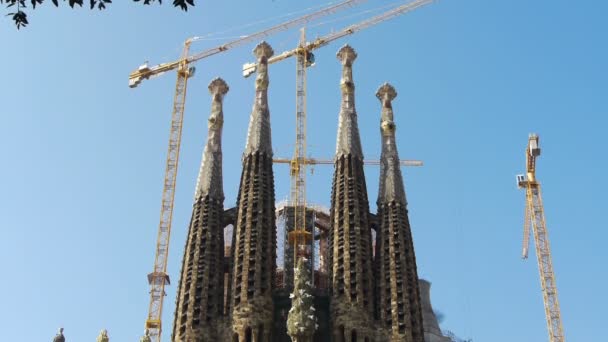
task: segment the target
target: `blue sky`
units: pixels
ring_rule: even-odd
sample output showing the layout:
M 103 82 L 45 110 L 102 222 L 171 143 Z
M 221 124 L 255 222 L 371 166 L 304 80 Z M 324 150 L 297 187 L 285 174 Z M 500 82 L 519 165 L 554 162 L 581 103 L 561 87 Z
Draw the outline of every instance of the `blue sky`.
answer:
M 432 281 L 432 305 L 446 316 L 441 326 L 476 342 L 547 341 L 546 325 L 535 257 L 525 262 L 519 259 L 525 194 L 516 188 L 515 175 L 525 170 L 524 150 L 529 132 L 539 133 L 543 150 L 538 165 L 566 336 L 569 341 L 599 341 L 608 299 L 604 291 L 608 286 L 605 213 L 608 185 L 606 152 L 608 58 L 606 1 L 523 1 L 443 0 L 316 51 L 317 65 L 309 70 L 309 152 L 317 158 L 331 158 L 335 149 L 340 69 L 334 54 L 343 43 L 349 43 L 360 53 L 354 67 L 359 122 L 365 157 L 378 158 L 380 105 L 373 94 L 384 81 L 392 82 L 399 94 L 394 103 L 400 157 L 425 160 L 424 168 L 403 169 L 420 276 Z M 18 32 L 7 17 L 1 21 L 0 148 L 2 154 L 0 212 L 2 223 L 0 323 L 5 341 L 50 341 L 59 325 L 65 327 L 68 341 L 93 341 L 101 328 L 107 328 L 112 341 L 136 341 L 142 332 L 148 305 L 147 274 L 152 267 L 175 74 L 168 74 L 130 90 L 127 85 L 128 73 L 146 60 L 154 64 L 176 59 L 186 37 L 227 31 L 192 46 L 195 52 L 273 24 L 276 20 L 245 27 L 241 26 L 319 5 L 325 1 L 200 1 L 186 14 L 166 5 L 143 7 L 129 1 L 116 2 L 104 12 L 43 7 L 31 13 L 30 26 Z M 234 206 L 249 114 L 253 98 L 253 80 L 240 78 L 241 64 L 252 60 L 252 44 L 198 63 L 196 76 L 190 82 L 174 216 L 169 271 L 176 285 L 210 105 L 207 85 L 214 76 L 224 77 L 231 89 L 225 100 L 224 153 L 225 207 Z M 271 66 L 270 104 L 275 155 L 290 157 L 294 141 L 295 69 L 293 59 Z M 332 167 L 318 166 L 309 178 L 309 201 L 329 205 Z M 377 0 L 321 21 L 330 23 L 309 28 L 309 37 L 320 36 L 364 17 L 339 18 L 391 3 Z M 295 29 L 268 39 L 277 53 L 294 47 L 300 34 Z M 286 199 L 289 186 L 288 170 L 279 164 L 275 167 L 276 199 Z M 169 287 L 164 315 L 166 341 L 170 335 L 176 286 Z M 368 166 L 366 173 L 370 204 L 374 211 L 379 170 Z

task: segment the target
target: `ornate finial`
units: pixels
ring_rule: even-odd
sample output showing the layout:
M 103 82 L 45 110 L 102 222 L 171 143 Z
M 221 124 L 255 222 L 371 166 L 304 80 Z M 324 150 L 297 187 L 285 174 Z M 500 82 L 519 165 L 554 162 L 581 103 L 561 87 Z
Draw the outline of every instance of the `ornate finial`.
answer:
M 259 62 L 267 62 L 267 59 L 273 56 L 274 55 L 274 51 L 270 45 L 266 42 L 262 41 L 254 48 L 253 52 Z
M 379 100 L 381 100 L 384 107 L 390 106 L 391 101 L 397 96 L 397 93 L 395 89 L 392 85 L 388 83 L 384 83 L 377 91 L 376 96 Z
M 221 144 L 223 121 L 223 105 L 222 103 L 224 95 L 228 92 L 229 88 L 226 82 L 220 78 L 216 78 L 210 82 L 208 88 L 212 96 L 211 113 L 208 120 L 208 132 L 207 143 L 203 152 L 202 160 L 196 187 L 194 200 L 196 201 L 205 195 L 209 195 L 211 198 L 223 200 L 222 175 L 222 157 Z
M 267 92 L 269 85 L 268 64 L 268 60 L 274 53 L 272 48 L 267 42 L 260 42 L 253 51 L 258 60 L 258 65 L 257 74 L 255 82 L 255 88 L 256 92 L 255 96 L 254 103 L 250 117 L 247 140 L 244 155 L 256 152 L 265 153 L 270 156 L 272 155 L 271 135 L 270 126 L 270 114 L 268 106 Z
M 63 334 L 64 329 L 62 327 L 58 329 L 58 334 L 54 337 L 53 342 L 65 342 L 65 338 Z
M 150 330 L 146 329 L 145 328 L 144 335 L 141 337 L 140 342 L 151 342 L 151 337 L 149 335 L 149 331 Z
M 263 91 L 267 90 L 269 85 L 268 70 L 268 60 L 274 53 L 273 49 L 267 42 L 263 41 L 256 46 L 253 52 L 257 59 L 258 67 L 258 72 L 256 77 L 255 86 L 256 91 Z
M 106 329 L 102 329 L 96 341 L 99 342 L 109 342 L 109 338 Z
M 397 97 L 397 93 L 394 87 L 388 83 L 384 83 L 377 91 L 376 96 L 382 103 L 381 121 L 381 130 L 384 135 L 393 135 L 396 129 L 395 125 L 393 121 L 393 117 L 392 100 Z
M 229 91 L 229 88 L 227 84 L 222 78 L 218 77 L 217 77 L 211 81 L 208 86 L 209 91 L 211 95 L 213 95 L 218 94 L 223 96 L 224 95 Z
M 210 130 L 217 130 L 223 127 L 223 115 L 222 110 L 223 104 L 222 102 L 225 95 L 229 90 L 227 83 L 221 78 L 218 77 L 211 81 L 208 87 L 209 91 L 212 96 L 212 105 L 211 114 L 208 120 L 208 125 Z
M 355 106 L 355 85 L 353 80 L 352 65 L 357 56 L 355 51 L 350 45 L 344 45 L 337 53 L 337 58 L 342 64 L 342 74 L 340 82 L 340 86 L 342 98 L 341 101 L 341 108 L 339 116 L 336 156 L 350 154 L 358 158 L 362 159 L 363 157 L 357 121 L 357 116 Z
M 343 65 L 352 65 L 352 64 L 357 57 L 357 53 L 356 52 L 350 45 L 347 44 L 340 48 L 336 55 L 337 57 Z
M 357 54 L 353 48 L 349 45 L 344 45 L 337 53 L 337 57 L 343 66 L 342 71 L 341 85 L 341 89 L 343 96 L 343 104 L 349 107 L 354 105 L 354 95 L 353 95 L 355 87 L 352 74 L 352 65 L 354 61 L 357 57 Z
M 376 95 L 382 104 L 381 124 L 382 142 L 382 149 L 380 161 L 380 177 L 378 197 L 378 203 L 386 203 L 394 200 L 406 204 L 406 199 L 395 138 L 395 133 L 396 127 L 393 121 L 393 111 L 391 101 L 397 96 L 397 92 L 392 85 L 385 83 L 378 90 Z

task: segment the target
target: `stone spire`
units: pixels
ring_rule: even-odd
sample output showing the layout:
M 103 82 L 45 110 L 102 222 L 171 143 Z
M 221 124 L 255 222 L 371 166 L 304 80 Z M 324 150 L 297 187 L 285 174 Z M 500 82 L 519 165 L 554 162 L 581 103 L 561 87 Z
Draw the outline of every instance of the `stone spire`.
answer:
M 381 126 L 382 146 L 380 172 L 380 177 L 378 197 L 378 203 L 384 202 L 397 201 L 407 204 L 402 177 L 395 137 L 396 126 L 393 120 L 392 100 L 398 95 L 392 85 L 385 83 L 377 91 L 376 96 L 381 102 L 382 106 L 381 117 Z
M 395 127 L 391 102 L 397 94 L 394 88 L 388 84 L 384 84 L 379 89 L 376 95 L 382 104 L 381 126 L 382 144 L 380 180 L 380 186 L 378 196 L 378 213 L 379 227 L 377 237 L 377 275 L 376 279 L 378 316 L 391 341 L 416 342 L 424 342 L 424 336 L 421 305 L 416 263 L 404 189 L 395 139 Z
M 352 65 L 357 57 L 355 50 L 348 45 L 344 45 L 337 53 L 337 57 L 343 66 L 341 82 L 341 96 L 342 96 L 336 147 L 336 156 L 350 154 L 354 157 L 361 159 L 363 158 L 356 113 L 354 95 L 355 87 L 352 74 Z
M 263 41 L 254 50 L 258 64 L 258 73 L 256 81 L 256 97 L 250 117 L 248 137 L 243 157 L 243 167 L 237 202 L 237 214 L 233 240 L 233 259 L 231 293 L 231 327 L 229 340 L 243 342 L 247 341 L 266 342 L 272 341 L 273 304 L 272 293 L 276 268 L 276 237 L 274 179 L 272 167 L 272 158 L 270 120 L 267 100 L 268 78 L 268 60 L 273 54 L 272 47 Z
M 331 312 L 334 340 L 339 341 L 363 340 L 373 338 L 372 324 L 373 306 L 373 297 L 371 235 L 369 220 L 369 208 L 363 164 L 361 145 L 354 102 L 354 84 L 352 76 L 352 64 L 356 57 L 356 52 L 347 44 L 338 51 L 337 56 L 343 66 L 341 83 L 342 101 L 339 120 L 330 214 L 329 251 L 328 256 L 330 268 L 329 272 L 331 300 Z
M 223 206 L 221 136 L 223 119 L 222 106 L 222 99 L 229 89 L 222 79 L 217 78 L 210 83 L 209 90 L 212 96 L 212 103 L 207 144 L 204 150 L 189 229 L 184 255 L 178 290 L 172 341 L 211 341 L 219 339 L 218 330 L 223 315 L 224 273 L 223 257 L 224 253 L 223 226 Z
M 256 95 L 250 118 L 247 141 L 244 155 L 259 151 L 268 155 L 272 155 L 271 135 L 270 126 L 270 115 L 268 105 L 267 92 L 269 84 L 268 69 L 268 60 L 274 53 L 272 48 L 267 42 L 262 42 L 256 46 L 253 52 L 257 59 L 258 68 L 255 83 L 255 87 Z
M 207 195 L 213 198 L 223 200 L 224 198 L 223 190 L 222 167 L 222 154 L 221 143 L 223 123 L 223 99 L 229 88 L 225 81 L 220 78 L 216 78 L 208 86 L 209 91 L 212 96 L 212 101 L 211 114 L 208 120 L 208 136 L 206 145 L 203 154 L 195 192 L 195 201 L 201 197 Z

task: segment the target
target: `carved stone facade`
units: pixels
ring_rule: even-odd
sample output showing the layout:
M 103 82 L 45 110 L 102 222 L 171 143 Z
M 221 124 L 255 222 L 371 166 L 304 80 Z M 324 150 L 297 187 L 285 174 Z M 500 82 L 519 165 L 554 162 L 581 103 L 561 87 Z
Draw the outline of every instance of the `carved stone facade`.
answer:
M 196 189 L 192 215 L 184 254 L 173 327 L 173 341 L 212 341 L 218 338 L 218 322 L 223 319 L 224 258 L 223 229 L 222 221 L 224 196 L 222 186 L 222 161 L 221 140 L 223 121 L 222 100 L 228 89 L 227 83 L 218 78 L 210 82 L 209 89 L 212 96 L 212 107 L 209 122 L 208 140 L 204 151 Z
M 372 268 L 372 248 L 371 229 L 369 221 L 369 205 L 363 166 L 363 157 L 360 140 L 354 98 L 355 87 L 352 75 L 352 65 L 357 56 L 353 48 L 347 45 L 338 50 L 337 56 L 342 64 L 341 92 L 342 97 L 338 128 L 330 214 L 329 255 L 330 306 L 334 341 L 370 341 L 375 330 L 373 326 L 374 291 Z
M 376 266 L 377 312 L 381 327 L 386 329 L 391 341 L 416 342 L 424 342 L 424 336 L 420 296 L 418 284 L 417 267 L 407 209 L 407 204 L 395 138 L 396 127 L 393 120 L 393 113 L 391 101 L 398 95 L 395 90 L 390 84 L 385 84 L 378 89 L 376 96 L 382 103 L 381 126 L 382 146 L 378 200 L 377 199 L 379 229 L 376 238 Z
M 268 60 L 273 54 L 273 49 L 264 41 L 255 48 L 254 53 L 257 57 L 258 71 L 255 85 L 256 95 L 250 118 L 247 142 L 243 158 L 243 167 L 237 203 L 237 217 L 235 227 L 231 298 L 231 326 L 232 340 L 242 342 L 249 341 L 262 342 L 271 341 L 273 316 L 273 301 L 272 296 L 276 266 L 276 236 L 274 180 L 272 164 L 272 152 L 269 107 L 268 109 L 267 92 L 269 83 L 268 74 Z
M 309 264 L 301 266 L 309 272 L 312 298 L 307 304 L 315 308 L 316 329 L 298 337 L 315 342 L 424 342 L 423 320 L 415 257 L 407 210 L 407 204 L 396 146 L 391 102 L 397 95 L 389 84 L 382 85 L 376 96 L 382 101 L 382 148 L 380 185 L 377 214 L 370 214 L 356 110 L 352 67 L 357 55 L 354 49 L 347 45 L 338 50 L 337 56 L 342 65 L 341 97 L 330 211 L 307 210 L 307 228 L 313 235 Z M 236 206 L 225 211 L 223 201 L 221 156 L 222 100 L 229 87 L 219 78 L 208 86 L 213 97 L 208 139 L 199 176 L 178 291 L 173 336 L 173 342 L 288 342 L 287 321 L 291 301 L 289 294 L 293 288 L 293 248 L 286 244 L 283 249 L 285 255 L 283 269 L 276 271 L 277 237 L 270 118 L 268 103 L 268 60 L 273 54 L 272 48 L 264 41 L 253 50 L 257 60 L 257 77 L 255 83 L 255 96 L 242 163 L 242 171 Z M 286 218 L 286 232 L 293 228 L 293 207 L 284 207 L 282 213 Z M 232 226 L 230 247 L 224 245 L 224 228 Z M 373 253 L 372 230 L 376 230 L 375 249 Z

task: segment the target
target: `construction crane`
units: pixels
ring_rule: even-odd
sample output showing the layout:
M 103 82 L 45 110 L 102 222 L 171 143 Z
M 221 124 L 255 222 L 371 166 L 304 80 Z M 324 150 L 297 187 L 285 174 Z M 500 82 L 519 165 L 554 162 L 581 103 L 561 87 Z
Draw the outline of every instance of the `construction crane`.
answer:
M 524 233 L 522 255 L 523 260 L 528 258 L 530 234 L 531 226 L 534 233 L 534 237 L 544 303 L 550 342 L 565 342 L 562 323 L 556 283 L 553 268 L 547 228 L 545 223 L 544 210 L 541 194 L 541 188 L 535 174 L 536 170 L 536 158 L 540 156 L 541 150 L 539 144 L 539 137 L 535 134 L 531 134 L 528 141 L 528 145 L 526 149 L 527 177 L 523 175 L 517 175 L 517 184 L 520 189 L 525 189 L 526 193 L 526 203 L 524 225 Z
M 335 161 L 331 159 L 303 158 L 300 164 L 311 165 L 333 165 Z M 418 167 L 423 166 L 423 161 L 417 160 L 399 160 L 401 166 Z M 285 164 L 291 164 L 293 160 L 286 158 L 274 158 L 272 163 Z M 362 162 L 366 165 L 375 166 L 380 166 L 380 160 L 375 159 L 371 160 L 366 159 Z
M 306 68 L 313 65 L 315 61 L 312 51 L 316 49 L 327 45 L 334 41 L 416 9 L 432 2 L 434 0 L 417 0 L 396 7 L 381 14 L 347 27 L 342 30 L 317 39 L 310 43 L 306 41 L 305 29 L 301 29 L 301 37 L 297 48 L 282 53 L 269 59 L 267 63 L 273 63 L 281 61 L 296 55 L 296 141 L 294 153 L 292 159 L 288 161 L 290 165 L 290 177 L 291 181 L 290 194 L 291 204 L 294 208 L 294 230 L 288 234 L 289 243 L 294 245 L 294 268 L 297 263 L 298 256 L 307 257 L 307 245 L 311 240 L 311 234 L 306 231 L 306 166 L 310 164 L 324 164 L 318 160 L 306 158 Z M 248 77 L 257 71 L 257 63 L 246 63 L 243 67 L 243 76 Z M 288 162 L 284 159 L 278 159 L 273 162 Z M 413 163 L 421 165 L 421 161 Z M 407 160 L 404 164 L 408 164 Z
M 325 7 L 317 11 L 235 40 L 190 56 L 189 51 L 192 42 L 198 40 L 199 37 L 190 38 L 185 41 L 183 51 L 180 58 L 176 61 L 165 63 L 150 67 L 145 63 L 129 75 L 129 86 L 133 88 L 138 86 L 143 80 L 155 77 L 172 70 L 177 70 L 177 78 L 174 96 L 169 139 L 161 204 L 160 216 L 153 272 L 148 275 L 148 281 L 151 288 L 148 314 L 145 325 L 153 341 L 159 342 L 162 334 L 162 312 L 165 293 L 164 289 L 166 285 L 170 284 L 170 279 L 167 273 L 167 263 L 178 165 L 188 79 L 194 75 L 195 69 L 192 64 L 202 59 L 224 52 L 228 50 L 291 28 L 302 25 L 361 3 L 366 0 L 349 0 Z
M 379 15 L 373 17 L 353 25 L 347 27 L 341 30 L 316 39 L 311 42 L 307 42 L 304 46 L 300 46 L 295 49 L 284 52 L 276 56 L 272 57 L 268 60 L 269 65 L 286 59 L 295 55 L 306 53 L 310 66 L 314 64 L 314 56 L 311 52 L 332 42 L 388 20 L 412 11 L 425 5 L 429 4 L 435 0 L 417 0 L 396 7 Z M 248 77 L 257 71 L 257 63 L 246 63 L 243 67 L 243 76 Z

